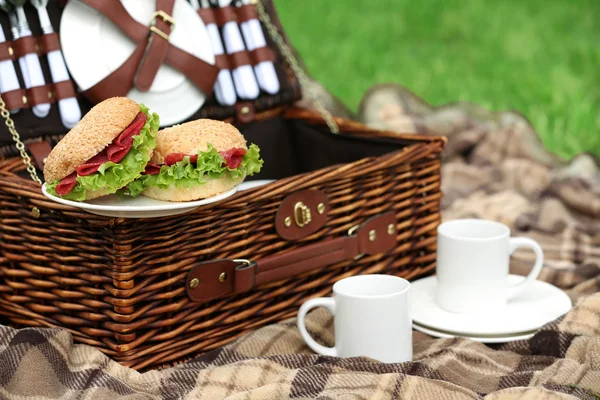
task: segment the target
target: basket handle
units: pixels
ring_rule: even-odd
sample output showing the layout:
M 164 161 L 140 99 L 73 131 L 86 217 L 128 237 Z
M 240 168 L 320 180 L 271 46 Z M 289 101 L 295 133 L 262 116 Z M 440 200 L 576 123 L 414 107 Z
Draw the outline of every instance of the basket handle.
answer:
M 235 260 L 223 259 L 201 263 L 191 268 L 187 276 L 186 283 L 187 294 L 192 301 L 206 301 L 227 295 L 247 292 L 255 287 L 266 283 L 295 277 L 303 273 L 345 261 L 356 259 L 365 254 L 371 255 L 391 250 L 397 243 L 395 214 L 391 211 L 373 217 L 349 230 L 348 235 L 326 240 L 279 254 L 271 255 L 259 260 Z

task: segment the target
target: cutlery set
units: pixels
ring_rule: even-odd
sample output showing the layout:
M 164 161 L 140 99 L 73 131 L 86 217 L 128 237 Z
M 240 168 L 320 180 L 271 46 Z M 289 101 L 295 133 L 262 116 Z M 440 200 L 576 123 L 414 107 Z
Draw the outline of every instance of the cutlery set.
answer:
M 217 25 L 214 18 L 206 19 L 205 24 L 210 41 L 208 45 L 216 57 L 221 59 L 223 65 L 217 63 L 221 68 L 214 86 L 215 99 L 220 105 L 233 106 L 239 100 L 256 100 L 262 92 L 273 95 L 280 91 L 280 83 L 273 62 L 264 58 L 258 58 L 254 65 L 238 61 L 230 65 L 231 60 L 237 60 L 240 54 L 247 57 L 256 50 L 260 51 L 267 46 L 262 26 L 258 19 L 252 18 L 238 22 L 234 19 Z M 14 92 L 20 89 L 28 89 L 46 86 L 46 82 L 40 61 L 44 53 L 47 58 L 51 79 L 54 84 L 71 80 L 62 52 L 60 48 L 46 52 L 33 52 L 22 55 L 17 52 L 18 60 L 6 59 L 0 61 L 0 93 Z M 47 35 L 55 33 L 47 10 L 48 0 L 0 0 L 0 10 L 8 16 L 10 30 L 0 28 L 0 44 L 33 35 L 29 23 L 39 24 L 42 34 Z M 236 10 L 245 11 L 239 8 L 253 4 L 254 0 L 187 0 L 196 11 L 201 14 L 208 12 L 212 18 L 212 12 Z M 77 98 L 73 97 L 58 98 L 57 105 L 62 125 L 70 129 L 81 119 L 82 113 Z M 38 118 L 46 118 L 50 111 L 53 101 L 46 102 L 38 96 L 31 104 L 31 112 Z M 37 21 L 33 21 L 32 14 L 26 14 L 24 8 L 27 2 L 37 11 Z M 15 102 L 9 111 L 13 114 L 20 112 L 21 108 Z M 22 82 L 20 82 L 16 68 L 19 68 Z M 7 38 L 5 33 L 9 34 L 13 37 Z M 23 105 L 28 100 L 24 96 Z
M 0 0 L 0 8 L 9 16 L 10 30 L 13 41 L 32 35 L 24 9 L 27 0 Z M 46 85 L 38 54 L 32 53 L 21 56 L 18 60 L 18 63 L 26 90 L 27 89 Z M 81 111 L 75 96 L 59 100 L 58 105 L 62 124 L 67 128 L 72 128 L 81 118 Z M 20 89 L 20 85 L 14 65 L 11 60 L 0 61 L 0 94 Z M 67 70 L 63 57 L 60 50 L 54 50 L 47 54 L 52 79 L 54 83 L 62 82 L 70 79 Z M 48 0 L 30 0 L 32 6 L 37 10 L 40 26 L 44 34 L 54 33 L 46 8 Z M 41 103 L 32 107 L 32 113 L 39 118 L 44 118 L 48 116 L 51 107 L 50 103 Z M 5 42 L 6 38 L 2 29 L 0 29 L 0 42 Z M 16 113 L 21 109 L 13 109 L 10 113 Z
M 221 105 L 234 105 L 238 98 L 244 100 L 254 100 L 259 96 L 261 88 L 264 92 L 271 94 L 277 93 L 280 87 L 273 63 L 269 61 L 264 61 L 254 66 L 248 65 L 242 65 L 230 70 L 222 68 L 214 86 L 215 98 Z M 229 55 L 246 50 L 250 52 L 258 48 L 266 46 L 266 41 L 260 23 L 256 18 L 239 24 L 235 21 L 230 21 L 225 24 L 220 31 L 215 23 L 207 23 L 206 27 L 210 37 L 212 49 L 216 57 L 225 54 Z M 191 4 L 196 10 L 224 8 L 233 5 L 237 7 L 252 4 L 252 0 L 189 0 Z

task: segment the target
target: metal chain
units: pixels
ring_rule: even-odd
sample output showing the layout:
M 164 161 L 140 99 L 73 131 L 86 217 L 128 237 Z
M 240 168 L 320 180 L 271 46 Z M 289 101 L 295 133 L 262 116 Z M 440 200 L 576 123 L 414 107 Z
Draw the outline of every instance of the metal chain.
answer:
M 5 119 L 5 123 L 12 136 L 13 140 L 16 144 L 16 147 L 19 151 L 24 164 L 27 166 L 27 170 L 33 180 L 42 185 L 42 182 L 38 176 L 35 168 L 31 162 L 31 160 L 25 149 L 25 145 L 20 139 L 20 137 L 15 127 L 14 122 L 11 117 L 9 112 L 6 107 L 4 100 L 0 96 L 0 115 Z
M 303 91 L 309 98 L 323 118 L 332 132 L 338 134 L 339 128 L 331 114 L 325 107 L 311 88 L 310 81 L 302 67 L 299 64 L 286 42 L 285 42 L 277 28 L 273 24 L 270 17 L 264 8 L 262 0 L 256 0 L 256 5 L 258 13 L 260 19 L 266 27 L 270 37 L 275 43 L 283 56 L 291 67 L 294 73 L 299 80 L 300 85 Z

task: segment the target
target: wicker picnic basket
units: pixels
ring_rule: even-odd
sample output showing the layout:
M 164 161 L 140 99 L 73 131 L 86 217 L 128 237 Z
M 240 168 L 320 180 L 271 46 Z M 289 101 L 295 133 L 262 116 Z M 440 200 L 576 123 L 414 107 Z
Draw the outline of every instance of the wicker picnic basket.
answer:
M 291 106 L 297 86 L 288 100 L 250 105 L 256 113 L 250 122 L 231 114 L 223 119 L 235 123 L 248 140 L 259 145 L 265 164 L 257 178 L 275 180 L 268 184 L 240 192 L 224 200 L 179 215 L 139 219 L 103 217 L 50 201 L 42 194 L 35 167 L 28 160 L 28 143 L 55 143 L 62 133 L 56 124 L 51 132 L 26 132 L 26 146 L 4 144 L 0 158 L 0 313 L 6 322 L 19 327 L 40 326 L 67 328 L 78 342 L 95 346 L 118 362 L 140 370 L 171 364 L 230 342 L 245 332 L 295 315 L 300 304 L 310 297 L 328 295 L 334 282 L 346 276 L 369 273 L 384 273 L 413 278 L 430 273 L 435 266 L 436 228 L 440 221 L 440 155 L 445 138 L 408 135 L 370 129 L 358 123 Z M 279 52 L 277 66 L 293 88 L 297 70 Z M 272 18 L 276 17 L 271 3 L 263 2 Z M 9 115 L 1 101 L 0 110 L 6 120 Z

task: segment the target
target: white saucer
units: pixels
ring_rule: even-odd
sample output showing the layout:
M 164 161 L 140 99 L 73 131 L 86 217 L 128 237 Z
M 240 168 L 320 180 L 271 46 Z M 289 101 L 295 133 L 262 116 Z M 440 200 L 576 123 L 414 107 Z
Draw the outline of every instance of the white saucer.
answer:
M 94 214 L 111 217 L 132 218 L 151 218 L 176 215 L 189 212 L 203 205 L 218 202 L 233 195 L 237 192 L 238 186 L 227 192 L 209 198 L 196 201 L 186 202 L 171 202 L 152 199 L 143 196 L 139 196 L 135 198 L 122 197 L 115 195 L 110 195 L 83 202 L 78 202 L 64 199 L 54 196 L 47 192 L 45 182 L 42 187 L 42 191 L 45 196 L 55 202 L 79 208 Z
M 468 315 L 449 312 L 440 308 L 434 300 L 434 295 L 437 282 L 437 277 L 431 276 L 411 283 L 412 311 L 413 321 L 419 326 L 446 332 L 453 334 L 473 337 L 492 336 L 507 336 L 535 331 L 547 323 L 552 321 L 568 312 L 572 306 L 570 299 L 563 291 L 554 286 L 542 281 L 537 280 L 525 291 L 509 301 L 507 306 L 503 310 L 477 315 Z M 511 285 L 520 282 L 524 277 L 515 275 L 509 275 L 508 280 Z
M 107 18 L 92 8 L 78 1 L 67 2 L 61 18 L 60 39 L 65 61 L 71 75 L 79 88 L 84 91 L 93 86 L 119 67 L 134 52 L 135 44 Z M 161 126 L 169 126 L 187 119 L 203 105 L 206 95 L 181 73 L 167 65 L 163 64 L 159 69 L 153 84 L 148 92 L 141 92 L 134 88 L 126 96 L 147 106 L 151 111 L 159 114 Z M 187 0 L 175 0 L 173 17 L 176 22 L 172 29 L 169 40 L 172 44 L 213 65 L 215 61 L 209 36 L 204 23 Z M 155 9 L 155 2 L 146 0 L 120 0 L 130 15 L 136 20 L 147 26 Z
M 535 331 L 503 336 L 504 335 L 493 335 L 481 337 L 462 334 L 458 334 L 450 332 L 440 331 L 426 327 L 413 323 L 413 328 L 416 330 L 431 336 L 441 338 L 452 338 L 459 337 L 468 339 L 483 343 L 505 343 L 520 340 L 525 340 L 531 338 L 535 333 Z

